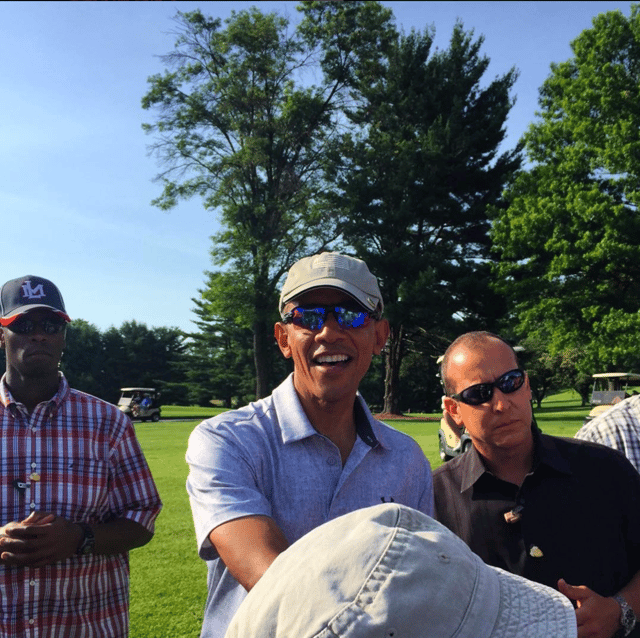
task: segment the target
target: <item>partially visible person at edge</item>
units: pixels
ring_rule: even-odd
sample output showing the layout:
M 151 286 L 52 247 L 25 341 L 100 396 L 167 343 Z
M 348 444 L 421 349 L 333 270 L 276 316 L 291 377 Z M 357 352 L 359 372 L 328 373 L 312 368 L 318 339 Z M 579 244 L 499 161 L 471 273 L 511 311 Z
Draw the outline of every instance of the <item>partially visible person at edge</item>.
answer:
M 58 368 L 65 344 L 66 325 L 70 320 L 58 288 L 46 278 L 27 276 L 5 282 L 0 291 L 0 344 L 6 354 L 6 372 L 0 382 L 0 518 L 0 635 L 4 638 L 71 638 L 76 637 L 123 638 L 128 635 L 129 582 L 128 551 L 150 541 L 161 502 L 130 420 L 113 405 L 71 388 Z
M 447 348 L 440 373 L 445 386 L 444 407 L 458 425 L 466 427 L 474 447 L 433 472 L 437 519 L 464 540 L 485 562 L 557 589 L 575 603 L 579 637 L 608 638 L 615 636 L 640 635 L 635 616 L 640 610 L 640 475 L 622 454 L 600 445 L 542 434 L 533 421 L 529 378 L 519 366 L 514 349 L 501 338 L 486 332 L 472 332 L 461 336 Z
M 191 435 L 186 458 L 190 467 L 187 488 L 193 512 L 199 556 L 208 564 L 208 594 L 201 637 L 222 638 L 236 609 L 278 554 L 310 530 L 349 511 L 384 502 L 402 503 L 430 515 L 434 509 L 430 465 L 415 440 L 374 419 L 357 389 L 374 356 L 380 354 L 389 334 L 388 322 L 382 318 L 383 303 L 378 284 L 363 261 L 336 253 L 324 253 L 299 260 L 291 267 L 281 292 L 279 309 L 283 319 L 275 324 L 275 338 L 284 357 L 293 359 L 293 373 L 266 398 L 200 423 Z
M 575 438 L 601 444 L 621 451 L 640 473 L 640 394 L 636 394 L 623 400 L 597 416 L 587 423 L 576 433 Z

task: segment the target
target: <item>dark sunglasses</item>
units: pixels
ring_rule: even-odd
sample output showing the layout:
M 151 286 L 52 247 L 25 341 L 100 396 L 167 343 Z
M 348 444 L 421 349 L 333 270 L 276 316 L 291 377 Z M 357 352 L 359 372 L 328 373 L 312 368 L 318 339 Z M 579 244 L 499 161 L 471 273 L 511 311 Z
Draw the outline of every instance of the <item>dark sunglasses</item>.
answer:
M 35 330 L 37 326 L 40 326 L 43 332 L 47 335 L 53 335 L 62 331 L 66 324 L 66 320 L 55 318 L 46 318 L 40 321 L 36 321 L 25 317 L 17 319 L 7 326 L 6 327 L 13 332 L 18 334 L 27 335 L 32 334 Z
M 471 386 L 459 392 L 461 393 L 449 395 L 454 399 L 473 406 L 479 405 L 490 401 L 493 396 L 496 386 L 503 394 L 509 394 L 514 392 L 521 388 L 525 379 L 525 372 L 520 369 L 515 369 L 507 372 L 491 383 L 482 383 Z
M 284 323 L 291 323 L 297 326 L 310 330 L 322 330 L 327 317 L 329 313 L 333 314 L 339 326 L 344 329 L 367 327 L 372 319 L 378 319 L 379 315 L 375 313 L 338 306 L 320 306 L 310 308 L 296 307 L 292 310 L 284 315 L 282 319 Z

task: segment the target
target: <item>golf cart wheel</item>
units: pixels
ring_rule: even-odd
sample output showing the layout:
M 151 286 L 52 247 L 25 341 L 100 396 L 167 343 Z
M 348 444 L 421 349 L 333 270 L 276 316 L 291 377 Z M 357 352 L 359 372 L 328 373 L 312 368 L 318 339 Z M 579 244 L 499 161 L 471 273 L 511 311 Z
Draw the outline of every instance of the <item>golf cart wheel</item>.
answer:
M 439 434 L 439 454 L 442 461 L 445 462 L 449 461 L 452 457 L 447 454 L 446 449 L 446 445 L 444 437 L 442 434 Z
M 151 418 L 152 422 L 158 422 L 160 419 L 160 414 L 157 412 L 153 414 Z

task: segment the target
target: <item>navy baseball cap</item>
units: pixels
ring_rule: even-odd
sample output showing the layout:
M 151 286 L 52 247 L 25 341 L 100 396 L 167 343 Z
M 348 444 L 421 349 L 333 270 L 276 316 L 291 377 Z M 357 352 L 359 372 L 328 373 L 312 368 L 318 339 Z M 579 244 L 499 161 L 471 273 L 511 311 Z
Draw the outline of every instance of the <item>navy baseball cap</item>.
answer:
M 8 326 L 21 315 L 34 309 L 41 308 L 49 309 L 65 319 L 65 321 L 70 322 L 70 318 L 67 314 L 61 294 L 58 288 L 50 281 L 41 277 L 28 275 L 6 282 L 0 290 L 0 325 Z

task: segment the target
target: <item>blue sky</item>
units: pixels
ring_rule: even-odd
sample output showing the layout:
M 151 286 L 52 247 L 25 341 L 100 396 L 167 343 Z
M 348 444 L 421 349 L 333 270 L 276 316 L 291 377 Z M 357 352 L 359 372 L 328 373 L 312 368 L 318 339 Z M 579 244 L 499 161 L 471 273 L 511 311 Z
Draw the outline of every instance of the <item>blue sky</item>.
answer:
M 0 121 L 0 196 L 4 240 L 0 252 L 0 283 L 29 273 L 50 278 L 60 287 L 70 315 L 93 323 L 102 330 L 132 319 L 154 326 L 174 326 L 188 331 L 193 329 L 192 299 L 204 283 L 204 271 L 210 268 L 210 235 L 217 230 L 215 213 L 204 210 L 199 199 L 181 203 L 168 213 L 149 204 L 160 193 L 160 185 L 152 181 L 160 167 L 146 152 L 151 139 L 142 132 L 141 123 L 152 121 L 152 113 L 141 110 L 141 99 L 147 90 L 147 77 L 164 70 L 159 56 L 173 49 L 176 11 L 202 10 L 206 14 L 226 19 L 232 11 L 254 6 L 297 19 L 296 2 L 14 2 L 0 2 L 0 100 L 3 116 Z M 562 62 L 571 56 L 570 43 L 598 13 L 618 9 L 629 16 L 630 2 L 397 2 L 384 2 L 393 9 L 398 25 L 406 31 L 435 25 L 437 47 L 446 48 L 456 18 L 485 38 L 483 51 L 490 59 L 489 80 L 516 65 L 520 73 L 515 89 L 517 101 L 508 120 L 506 148 L 512 148 L 534 118 L 539 87 L 548 75 L 550 62 Z

